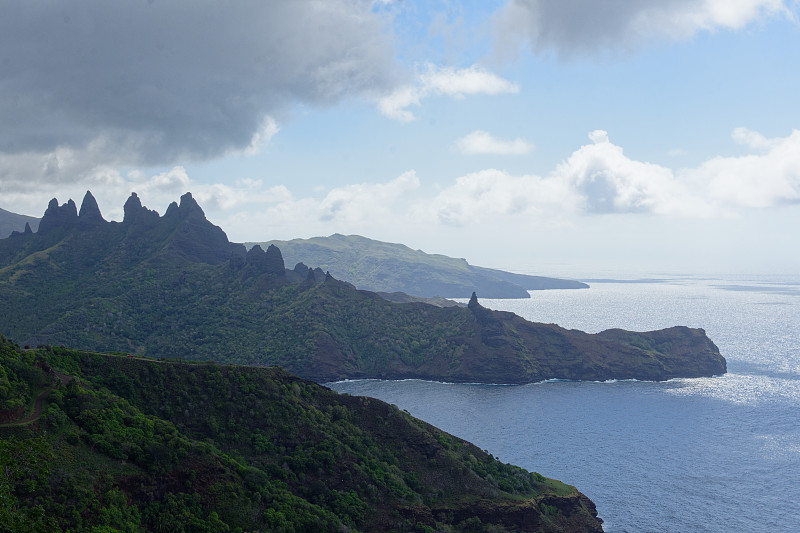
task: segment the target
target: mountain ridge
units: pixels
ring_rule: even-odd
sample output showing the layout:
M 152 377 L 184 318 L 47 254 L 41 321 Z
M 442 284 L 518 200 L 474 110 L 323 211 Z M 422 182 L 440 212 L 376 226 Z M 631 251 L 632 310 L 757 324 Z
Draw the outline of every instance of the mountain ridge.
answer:
M 25 350 L 0 336 L 0 446 L 0 531 L 197 531 L 444 532 L 490 527 L 492 531 L 603 532 L 594 504 L 573 487 L 501 462 L 473 445 L 421 421 L 380 400 L 340 394 L 276 368 L 239 367 L 136 358 L 53 347 Z M 21 414 L 44 396 L 45 407 L 36 419 L 22 421 Z
M 389 293 L 398 292 L 423 297 L 468 298 L 472 292 L 477 292 L 485 298 L 529 298 L 528 290 L 588 288 L 588 285 L 579 281 L 520 274 L 471 265 L 464 258 L 458 259 L 439 254 L 428 254 L 420 250 L 413 250 L 404 244 L 383 242 L 357 235 L 344 235 L 336 233 L 327 237 L 314 237 L 309 239 L 275 240 L 257 244 L 266 245 L 273 244 L 281 249 L 289 264 L 300 262 L 319 265 L 337 278 L 351 283 L 360 289 Z M 248 247 L 257 243 L 249 242 L 244 245 Z
M 161 217 L 141 206 L 134 194 L 128 202 L 131 215 L 121 222 L 106 222 L 96 213 L 89 193 L 79 214 L 74 202 L 51 202 L 39 233 L 14 235 L 0 242 L 0 330 L 24 345 L 66 345 L 84 349 L 260 365 L 278 365 L 298 375 L 321 382 L 352 378 L 414 378 L 464 382 L 525 383 L 550 379 L 633 379 L 654 380 L 724 374 L 726 361 L 701 329 L 675 328 L 653 332 L 603 332 L 592 335 L 548 324 L 530 323 L 513 314 L 487 310 L 475 300 L 469 307 L 437 307 L 418 302 L 395 304 L 302 263 L 286 270 L 278 247 L 245 249 L 243 245 L 229 242 L 223 230 L 207 221 L 202 210 L 188 192 Z

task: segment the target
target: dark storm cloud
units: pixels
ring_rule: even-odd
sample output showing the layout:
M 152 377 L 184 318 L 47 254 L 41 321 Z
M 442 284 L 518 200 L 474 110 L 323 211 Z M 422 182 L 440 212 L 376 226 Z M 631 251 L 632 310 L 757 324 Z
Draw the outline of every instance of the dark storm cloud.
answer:
M 0 19 L 0 150 L 4 154 L 49 153 L 57 147 L 81 149 L 93 140 L 118 151 L 115 157 L 129 164 L 170 163 L 179 158 L 207 158 L 246 147 L 269 117 L 278 117 L 293 104 L 327 105 L 352 94 L 370 94 L 386 89 L 393 80 L 393 52 L 382 17 L 370 11 L 370 2 L 356 0 L 292 1 L 114 1 L 100 0 L 68 1 L 3 1 Z
M 630 49 L 654 40 L 663 39 L 670 40 L 688 38 L 699 31 L 723 28 L 738 29 L 763 16 L 778 13 L 794 17 L 783 0 L 702 0 L 511 0 L 498 12 L 496 20 L 496 37 L 501 51 L 514 51 L 521 42 L 534 52 L 553 51 L 562 56 L 569 56 L 580 53 L 594 53 L 600 50 Z

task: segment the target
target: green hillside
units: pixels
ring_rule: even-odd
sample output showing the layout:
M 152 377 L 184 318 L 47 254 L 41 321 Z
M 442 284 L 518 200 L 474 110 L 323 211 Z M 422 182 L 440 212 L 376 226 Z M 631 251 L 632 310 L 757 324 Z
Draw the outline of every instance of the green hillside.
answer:
M 104 222 L 92 197 L 87 194 L 79 215 L 73 201 L 61 206 L 52 200 L 36 234 L 15 235 L 0 242 L 0 330 L 22 345 L 63 345 L 99 351 L 124 351 L 142 355 L 258 365 L 278 365 L 305 378 L 323 382 L 347 378 L 418 378 L 468 382 L 523 383 L 552 378 L 597 380 L 634 378 L 654 380 L 725 373 L 725 360 L 703 331 L 675 327 L 661 332 L 589 335 L 553 325 L 530 323 L 513 314 L 489 311 L 478 305 L 443 308 L 421 303 L 396 304 L 335 279 L 318 269 L 286 269 L 279 249 L 254 247 L 247 253 L 242 245 L 229 242 L 223 231 L 206 220 L 202 210 L 188 193 L 162 216 L 143 208 L 134 195 L 126 202 L 124 222 Z
M 25 351 L 0 336 L 0 495 L 0 531 L 134 532 L 335 531 L 602 531 L 593 503 L 570 486 L 498 461 L 485 452 L 378 400 L 339 394 L 276 368 L 238 367 L 146 359 L 46 347 L 33 351 Z
M 585 288 L 589 286 L 577 281 L 517 274 L 469 265 L 465 259 L 457 259 L 438 254 L 429 254 L 403 245 L 378 241 L 355 235 L 334 234 L 330 236 L 258 243 L 264 248 L 272 244 L 280 248 L 288 265 L 294 265 L 299 262 L 320 267 L 339 279 L 349 282 L 361 289 L 379 292 L 402 292 L 412 295 L 426 297 L 452 297 L 469 298 L 473 291 L 485 298 L 529 298 L 528 290 Z M 244 243 L 248 248 L 256 243 Z

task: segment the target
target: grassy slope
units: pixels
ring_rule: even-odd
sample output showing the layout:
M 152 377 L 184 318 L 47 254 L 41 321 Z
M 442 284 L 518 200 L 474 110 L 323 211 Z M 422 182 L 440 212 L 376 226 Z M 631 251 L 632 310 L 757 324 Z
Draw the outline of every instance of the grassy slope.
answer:
M 76 378 L 55 388 L 41 420 L 29 426 L 0 428 L 0 525 L 10 531 L 71 529 L 84 532 L 103 525 L 122 531 L 150 530 L 195 531 L 273 530 L 278 531 L 462 531 L 601 531 L 592 504 L 572 487 L 499 462 L 486 453 L 378 400 L 342 395 L 275 369 L 164 362 L 56 348 L 24 353 L 0 337 L 0 366 L 8 384 L 3 400 L 30 401 L 18 385 L 25 382 L 32 393 L 57 381 L 44 365 L 32 366 L 39 360 Z
M 457 259 L 438 254 L 428 254 L 418 250 L 413 250 L 404 245 L 378 241 L 355 235 L 346 236 L 335 234 L 329 237 L 319 237 L 286 241 L 271 241 L 262 245 L 274 244 L 282 250 L 287 265 L 292 266 L 298 262 L 330 271 L 334 277 L 351 283 L 360 288 L 374 291 L 391 292 L 399 291 L 418 296 L 469 297 L 473 291 L 486 298 L 527 298 L 527 289 L 562 288 L 580 288 L 586 285 L 571 281 L 515 274 L 469 265 L 465 259 Z
M 724 373 L 724 361 L 710 342 L 693 344 L 698 350 L 684 349 L 697 332 L 671 331 L 672 343 L 647 341 L 647 334 L 591 336 L 547 325 L 527 323 L 510 314 L 485 311 L 491 320 L 481 321 L 467 308 L 439 308 L 418 303 L 396 304 L 332 279 L 319 283 L 295 281 L 231 263 L 210 264 L 186 258 L 182 249 L 175 249 L 173 236 L 182 228 L 166 225 L 140 237 L 128 235 L 120 225 L 110 224 L 88 232 L 77 231 L 50 238 L 34 235 L 0 240 L 0 325 L 11 338 L 33 346 L 40 344 L 65 345 L 104 351 L 120 350 L 140 354 L 250 364 L 277 364 L 304 377 L 324 381 L 348 377 L 419 378 L 508 383 L 534 381 L 549 378 L 590 379 L 632 378 L 651 379 Z

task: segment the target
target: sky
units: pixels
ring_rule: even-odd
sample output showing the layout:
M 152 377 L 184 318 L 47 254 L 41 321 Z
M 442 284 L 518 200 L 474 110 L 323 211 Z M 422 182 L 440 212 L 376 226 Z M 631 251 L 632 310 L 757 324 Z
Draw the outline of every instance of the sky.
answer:
M 473 264 L 544 275 L 735 274 L 799 274 L 800 263 L 800 2 L 794 0 L 503 0 L 483 1 L 299 0 L 271 1 L 151 0 L 112 2 L 101 0 L 0 0 L 0 209 L 40 217 L 51 198 L 79 201 L 91 189 L 106 219 L 121 220 L 124 201 L 135 191 L 147 207 L 162 212 L 183 193 L 190 191 L 211 219 L 235 242 L 355 234 L 466 259 Z

